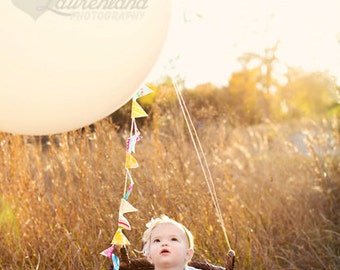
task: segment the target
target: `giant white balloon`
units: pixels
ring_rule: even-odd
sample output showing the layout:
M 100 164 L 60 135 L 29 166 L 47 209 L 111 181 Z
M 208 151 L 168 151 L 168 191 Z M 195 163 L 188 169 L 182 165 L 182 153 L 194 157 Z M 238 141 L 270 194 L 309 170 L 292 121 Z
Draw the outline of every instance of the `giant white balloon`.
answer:
M 95 122 L 109 115 L 127 102 L 142 84 L 156 61 L 165 40 L 170 19 L 171 7 L 171 0 L 0 0 L 0 130 L 16 134 L 39 135 L 53 134 L 77 129 Z

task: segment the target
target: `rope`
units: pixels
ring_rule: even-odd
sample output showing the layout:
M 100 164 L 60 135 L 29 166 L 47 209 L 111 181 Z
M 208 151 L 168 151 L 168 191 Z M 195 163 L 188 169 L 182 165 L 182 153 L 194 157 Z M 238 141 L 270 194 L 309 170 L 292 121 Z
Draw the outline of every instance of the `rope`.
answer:
M 219 205 L 214 183 L 212 177 L 206 158 L 205 154 L 198 136 L 197 132 L 193 123 L 181 92 L 177 83 L 173 78 L 172 81 L 185 121 L 193 144 L 204 176 L 207 185 L 214 205 L 217 213 L 218 219 L 220 223 L 226 242 L 229 251 L 232 251 L 230 244 L 227 234 L 222 216 L 221 210 Z

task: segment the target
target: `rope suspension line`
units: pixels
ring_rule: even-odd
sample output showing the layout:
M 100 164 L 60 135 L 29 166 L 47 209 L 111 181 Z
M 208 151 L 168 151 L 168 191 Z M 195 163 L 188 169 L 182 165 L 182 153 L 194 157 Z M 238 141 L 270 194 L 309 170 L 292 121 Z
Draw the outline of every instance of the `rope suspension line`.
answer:
M 194 147 L 196 152 L 197 157 L 200 164 L 201 169 L 203 173 L 205 181 L 208 187 L 211 198 L 217 213 L 219 223 L 220 223 L 226 242 L 228 249 L 228 251 L 232 251 L 228 236 L 226 230 L 224 221 L 222 215 L 217 196 L 215 187 L 211 173 L 208 164 L 205 154 L 198 135 L 195 127 L 190 116 L 189 112 L 182 94 L 180 89 L 176 80 L 172 79 L 172 81 L 184 118 L 187 127 Z

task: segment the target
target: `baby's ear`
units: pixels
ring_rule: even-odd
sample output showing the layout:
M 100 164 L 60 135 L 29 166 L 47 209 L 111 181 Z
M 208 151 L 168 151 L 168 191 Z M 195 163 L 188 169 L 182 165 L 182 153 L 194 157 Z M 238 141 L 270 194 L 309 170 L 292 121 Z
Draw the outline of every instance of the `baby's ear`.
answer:
M 186 257 L 185 257 L 187 262 L 189 262 L 192 258 L 194 254 L 194 250 L 192 248 L 188 248 L 187 250 Z
M 147 256 L 146 254 L 146 257 L 149 263 L 150 262 L 152 265 L 153 263 L 152 259 L 149 253 Z

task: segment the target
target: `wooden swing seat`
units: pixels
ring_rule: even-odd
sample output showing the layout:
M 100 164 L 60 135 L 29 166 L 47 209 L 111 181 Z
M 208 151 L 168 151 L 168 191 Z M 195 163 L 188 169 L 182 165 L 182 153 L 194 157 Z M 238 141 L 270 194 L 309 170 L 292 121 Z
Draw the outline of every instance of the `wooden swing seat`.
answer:
M 120 269 L 123 270 L 154 270 L 154 266 L 145 258 L 130 259 L 124 247 L 123 246 L 120 250 L 119 254 L 115 254 L 120 257 Z M 198 269 L 205 270 L 233 270 L 234 266 L 235 256 L 235 252 L 232 250 L 230 250 L 227 255 L 226 263 L 225 267 L 218 266 L 205 262 L 192 261 L 188 263 L 188 265 Z

